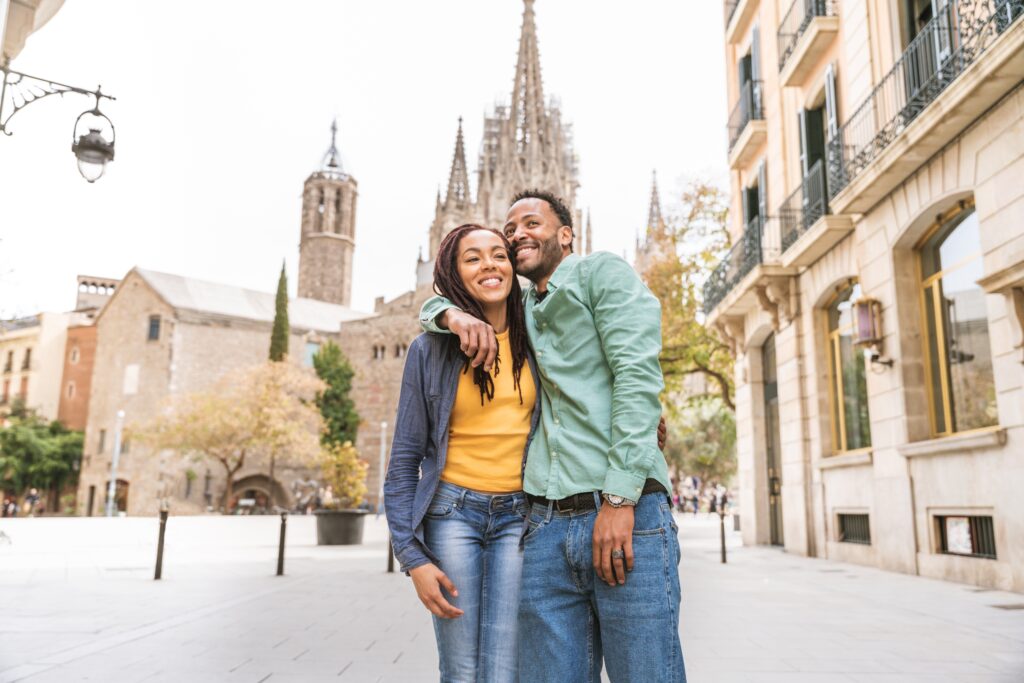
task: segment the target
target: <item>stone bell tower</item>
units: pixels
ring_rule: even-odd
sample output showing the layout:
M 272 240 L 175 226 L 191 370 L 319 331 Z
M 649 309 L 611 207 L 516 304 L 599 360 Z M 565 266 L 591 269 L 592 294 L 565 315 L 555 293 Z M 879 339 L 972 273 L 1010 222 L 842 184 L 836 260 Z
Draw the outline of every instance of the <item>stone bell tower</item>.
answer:
M 344 171 L 336 144 L 337 121 L 331 125 L 332 139 L 330 147 L 324 156 L 320 168 L 309 176 L 304 183 L 302 207 L 298 291 L 299 297 L 313 299 L 349 307 L 351 299 L 352 267 L 355 242 L 355 214 L 357 194 L 357 181 Z

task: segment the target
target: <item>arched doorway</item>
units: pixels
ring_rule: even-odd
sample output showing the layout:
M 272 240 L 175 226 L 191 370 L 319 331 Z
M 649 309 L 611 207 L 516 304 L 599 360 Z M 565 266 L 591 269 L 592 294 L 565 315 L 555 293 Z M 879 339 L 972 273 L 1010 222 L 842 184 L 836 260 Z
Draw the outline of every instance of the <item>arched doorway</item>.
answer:
M 114 505 L 114 512 L 127 513 L 128 507 L 129 481 L 122 479 L 117 479 L 115 484 Z M 106 510 L 106 503 L 109 499 L 109 486 L 110 484 L 109 480 L 104 485 L 104 515 Z
M 240 479 L 234 482 L 231 500 L 231 511 L 240 514 L 269 514 L 275 512 L 275 507 L 289 508 L 289 498 L 286 491 L 279 481 L 275 479 L 272 485 L 268 476 L 261 474 L 254 474 Z

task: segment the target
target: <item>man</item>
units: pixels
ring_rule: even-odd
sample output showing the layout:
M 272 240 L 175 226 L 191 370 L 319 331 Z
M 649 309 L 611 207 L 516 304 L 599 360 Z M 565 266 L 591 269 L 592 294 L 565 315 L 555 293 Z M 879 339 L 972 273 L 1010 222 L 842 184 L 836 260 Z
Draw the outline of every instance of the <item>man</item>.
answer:
M 661 349 L 660 304 L 625 261 L 605 252 L 582 258 L 572 253 L 572 216 L 562 201 L 546 191 L 527 191 L 517 196 L 508 211 L 504 232 L 514 247 L 518 272 L 534 282 L 524 295 L 527 328 L 536 359 L 543 393 L 541 426 L 530 447 L 523 486 L 532 503 L 525 542 L 519 623 L 520 681 L 599 681 L 603 656 L 611 681 L 686 681 L 678 631 L 680 592 L 677 566 L 680 558 L 676 528 L 670 511 L 668 469 L 655 441 L 663 382 L 658 357 Z M 420 320 L 427 331 L 449 331 L 459 335 L 463 351 L 486 370 L 492 366 L 497 345 L 490 327 L 437 296 L 424 304 Z

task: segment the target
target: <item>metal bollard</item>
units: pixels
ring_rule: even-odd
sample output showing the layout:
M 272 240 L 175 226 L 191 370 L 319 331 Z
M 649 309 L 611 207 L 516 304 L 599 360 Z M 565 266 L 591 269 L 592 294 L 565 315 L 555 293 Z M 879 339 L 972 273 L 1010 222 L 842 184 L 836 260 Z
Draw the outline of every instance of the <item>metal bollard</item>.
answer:
M 286 531 L 287 519 L 288 514 L 287 511 L 280 512 L 281 520 L 279 545 L 279 549 L 277 565 L 277 576 L 284 576 L 284 558 Z
M 721 553 L 721 563 L 727 563 L 726 546 L 725 521 L 725 515 L 724 506 L 719 512 L 720 520 L 720 531 Z
M 160 512 L 160 523 L 159 530 L 157 554 L 154 580 L 160 580 L 162 575 L 162 567 L 164 546 L 166 526 L 168 515 L 168 509 L 162 509 Z
M 394 554 L 391 536 L 389 532 L 387 543 L 388 560 L 387 563 L 387 573 L 394 573 Z

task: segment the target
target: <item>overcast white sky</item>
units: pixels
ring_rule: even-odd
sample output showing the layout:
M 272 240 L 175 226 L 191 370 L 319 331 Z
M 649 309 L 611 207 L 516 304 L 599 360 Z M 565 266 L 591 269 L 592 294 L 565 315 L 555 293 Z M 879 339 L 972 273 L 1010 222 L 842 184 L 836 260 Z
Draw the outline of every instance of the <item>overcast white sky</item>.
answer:
M 393 297 L 412 287 L 418 247 L 425 243 L 438 184 L 446 183 L 458 117 L 463 115 L 470 167 L 475 170 L 483 116 L 498 99 L 508 99 L 514 72 L 522 10 L 521 0 L 296 0 L 292 2 L 239 1 L 67 0 L 55 18 L 31 38 L 11 68 L 92 89 L 98 83 L 119 99 L 103 107 L 117 127 L 117 155 L 104 178 L 90 186 L 78 174 L 70 148 L 74 118 L 91 103 L 83 97 L 50 98 L 19 113 L 10 126 L 15 135 L 0 139 L 0 316 L 73 308 L 76 274 L 121 277 L 134 265 L 268 291 L 274 288 L 282 257 L 296 291 L 301 185 L 328 147 L 330 119 L 339 117 L 339 143 L 348 169 L 359 181 L 353 307 L 370 310 L 375 296 Z M 565 118 L 573 123 L 582 181 L 578 202 L 593 213 L 595 248 L 631 253 L 635 232 L 645 223 L 652 168 L 658 170 L 663 202 L 669 204 L 685 179 L 703 175 L 725 183 L 725 87 L 721 5 L 713 0 L 537 0 L 536 9 L 545 93 L 560 98 Z

